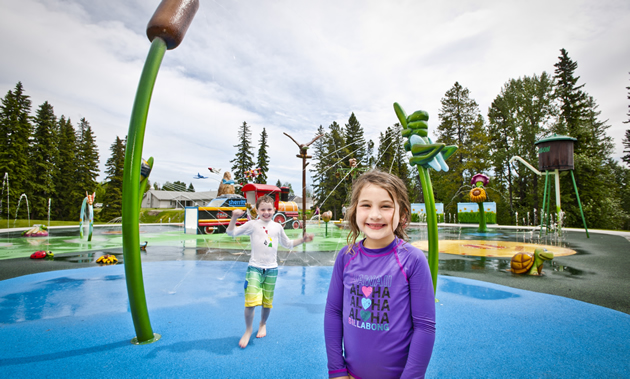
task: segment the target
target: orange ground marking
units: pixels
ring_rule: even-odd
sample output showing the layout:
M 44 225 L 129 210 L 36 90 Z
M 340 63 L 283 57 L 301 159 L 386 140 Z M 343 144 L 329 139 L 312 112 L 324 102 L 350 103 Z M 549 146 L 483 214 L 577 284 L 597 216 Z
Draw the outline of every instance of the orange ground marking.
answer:
M 536 248 L 541 247 L 545 248 L 548 252 L 552 252 L 556 256 L 566 256 L 576 254 L 574 250 L 557 246 L 533 244 L 521 242 L 499 241 L 477 240 L 439 240 L 439 252 L 448 254 L 473 256 L 492 257 L 501 257 L 510 258 L 516 254 L 521 253 L 528 253 L 533 254 Z M 411 244 L 425 251 L 428 251 L 428 241 L 416 241 Z

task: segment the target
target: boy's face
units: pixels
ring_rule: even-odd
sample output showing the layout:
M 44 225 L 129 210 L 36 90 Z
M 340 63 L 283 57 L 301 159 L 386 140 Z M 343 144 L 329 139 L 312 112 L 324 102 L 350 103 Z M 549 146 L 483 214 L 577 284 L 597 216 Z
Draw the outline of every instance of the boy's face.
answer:
M 261 220 L 266 222 L 271 221 L 275 211 L 273 204 L 265 202 L 261 202 L 257 208 L 258 215 Z

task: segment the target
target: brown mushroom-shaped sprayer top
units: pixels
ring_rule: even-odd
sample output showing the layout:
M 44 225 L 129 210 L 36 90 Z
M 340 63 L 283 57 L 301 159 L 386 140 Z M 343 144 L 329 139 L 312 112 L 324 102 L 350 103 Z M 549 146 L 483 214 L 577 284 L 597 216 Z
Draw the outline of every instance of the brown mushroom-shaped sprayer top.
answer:
M 162 38 L 166 43 L 167 49 L 171 50 L 175 48 L 181 43 L 190 24 L 199 7 L 199 0 L 162 0 L 149 22 L 147 26 L 147 36 L 151 42 L 157 37 Z

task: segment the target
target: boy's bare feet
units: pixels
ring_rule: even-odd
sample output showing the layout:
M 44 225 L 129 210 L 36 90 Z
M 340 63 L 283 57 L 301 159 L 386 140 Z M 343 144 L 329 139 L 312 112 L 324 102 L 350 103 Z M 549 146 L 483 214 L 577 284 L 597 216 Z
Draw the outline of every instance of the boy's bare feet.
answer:
M 252 330 L 246 330 L 246 331 L 242 337 L 239 342 L 239 346 L 242 348 L 244 348 L 248 345 L 252 332 Z
M 258 338 L 262 338 L 266 336 L 266 324 L 264 325 L 260 325 L 256 337 Z

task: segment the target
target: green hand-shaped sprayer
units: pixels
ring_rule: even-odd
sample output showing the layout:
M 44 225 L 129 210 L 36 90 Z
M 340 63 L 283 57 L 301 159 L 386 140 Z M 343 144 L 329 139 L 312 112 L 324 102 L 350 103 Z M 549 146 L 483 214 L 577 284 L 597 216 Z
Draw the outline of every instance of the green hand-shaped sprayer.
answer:
M 394 109 L 403 129 L 401 134 L 409 139 L 404 144 L 406 150 L 411 152 L 412 156 L 409 160 L 410 164 L 418 166 L 419 173 L 425 201 L 427 216 L 429 255 L 428 259 L 435 293 L 437 284 L 438 258 L 439 247 L 438 242 L 437 217 L 432 186 L 429 173 L 430 167 L 438 171 L 448 171 L 449 168 L 445 161 L 457 150 L 457 146 L 447 146 L 442 143 L 433 143 L 428 136 L 428 122 L 429 117 L 427 112 L 419 110 L 408 116 L 398 103 L 394 103 Z
M 139 230 L 139 221 L 140 201 L 147 183 L 147 179 L 153 165 L 152 157 L 143 166 L 142 153 L 147 116 L 152 93 L 159 68 L 166 49 L 173 49 L 180 44 L 199 6 L 199 0 L 162 0 L 147 27 L 147 35 L 152 44 L 142 72 L 131 116 L 126 149 L 124 169 L 122 216 L 124 267 L 131 312 L 136 335 L 132 342 L 138 344 L 145 344 L 157 341 L 161 336 L 153 332 L 150 323 L 144 289 L 140 253 Z

